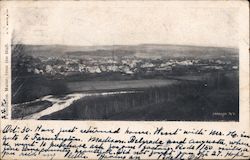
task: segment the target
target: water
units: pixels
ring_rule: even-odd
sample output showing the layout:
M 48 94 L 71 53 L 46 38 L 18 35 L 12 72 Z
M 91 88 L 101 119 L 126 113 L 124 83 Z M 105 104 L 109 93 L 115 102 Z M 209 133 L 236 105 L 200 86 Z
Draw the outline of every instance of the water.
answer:
M 37 113 L 32 114 L 24 117 L 21 119 L 38 119 L 44 116 L 49 115 L 53 113 L 57 112 L 64 109 L 68 107 L 74 102 L 84 97 L 93 96 L 101 96 L 119 94 L 132 93 L 139 92 L 137 91 L 113 91 L 115 92 L 110 92 L 92 93 L 77 93 L 69 94 L 64 96 L 56 97 L 58 96 L 48 95 L 38 99 L 31 102 L 46 101 L 52 102 L 52 106 L 45 109 Z M 26 102 L 25 104 L 32 103 L 30 102 Z

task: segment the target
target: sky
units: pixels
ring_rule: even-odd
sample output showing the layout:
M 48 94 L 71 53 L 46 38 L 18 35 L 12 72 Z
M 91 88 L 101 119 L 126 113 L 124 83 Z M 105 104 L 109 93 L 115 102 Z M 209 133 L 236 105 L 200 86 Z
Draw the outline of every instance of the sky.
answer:
M 13 31 L 14 42 L 19 42 L 27 44 L 38 44 L 42 45 L 47 44 L 76 45 L 88 46 L 97 45 L 107 45 L 118 44 L 123 45 L 144 44 L 148 43 L 152 44 L 176 44 L 206 46 L 238 47 L 238 13 L 235 8 L 231 8 L 181 7 L 171 7 L 158 5 L 154 7 L 149 5 L 126 5 L 85 5 L 87 6 L 69 7 L 28 7 L 16 8 L 11 10 L 10 15 Z

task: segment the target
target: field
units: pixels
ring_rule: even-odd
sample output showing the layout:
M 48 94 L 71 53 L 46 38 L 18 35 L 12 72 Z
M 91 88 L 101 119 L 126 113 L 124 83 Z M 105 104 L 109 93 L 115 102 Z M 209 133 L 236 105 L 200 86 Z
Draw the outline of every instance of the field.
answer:
M 91 91 L 104 90 L 108 90 L 127 89 L 137 89 L 151 87 L 158 87 L 172 85 L 178 83 L 178 81 L 176 80 L 168 80 L 164 79 L 160 80 L 154 79 L 147 79 L 143 80 L 136 80 L 118 81 L 87 81 L 73 82 L 69 82 L 68 81 L 67 86 L 71 92 Z

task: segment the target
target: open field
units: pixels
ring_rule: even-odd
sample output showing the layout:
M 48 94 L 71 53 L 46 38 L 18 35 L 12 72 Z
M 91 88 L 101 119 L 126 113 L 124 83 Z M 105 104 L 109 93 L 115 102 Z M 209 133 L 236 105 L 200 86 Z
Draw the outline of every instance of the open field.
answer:
M 87 91 L 106 90 L 125 89 L 135 89 L 151 87 L 158 87 L 176 84 L 179 82 L 176 80 L 168 80 L 150 79 L 146 79 L 144 80 L 135 80 L 117 81 L 88 81 L 72 82 L 68 82 L 67 84 L 67 88 L 72 92 Z

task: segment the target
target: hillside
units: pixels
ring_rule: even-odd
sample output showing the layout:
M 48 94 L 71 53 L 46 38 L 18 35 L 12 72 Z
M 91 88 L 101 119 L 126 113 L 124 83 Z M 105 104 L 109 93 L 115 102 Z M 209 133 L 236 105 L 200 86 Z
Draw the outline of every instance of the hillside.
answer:
M 36 57 L 40 56 L 49 57 L 75 56 L 127 56 L 148 57 L 166 57 L 170 58 L 173 57 L 191 57 L 204 58 L 228 57 L 238 57 L 238 49 L 234 48 L 214 47 L 191 46 L 179 45 L 174 45 L 152 44 L 142 44 L 138 45 L 129 45 L 97 46 L 77 46 L 55 45 L 25 45 L 24 50 L 26 54 Z

